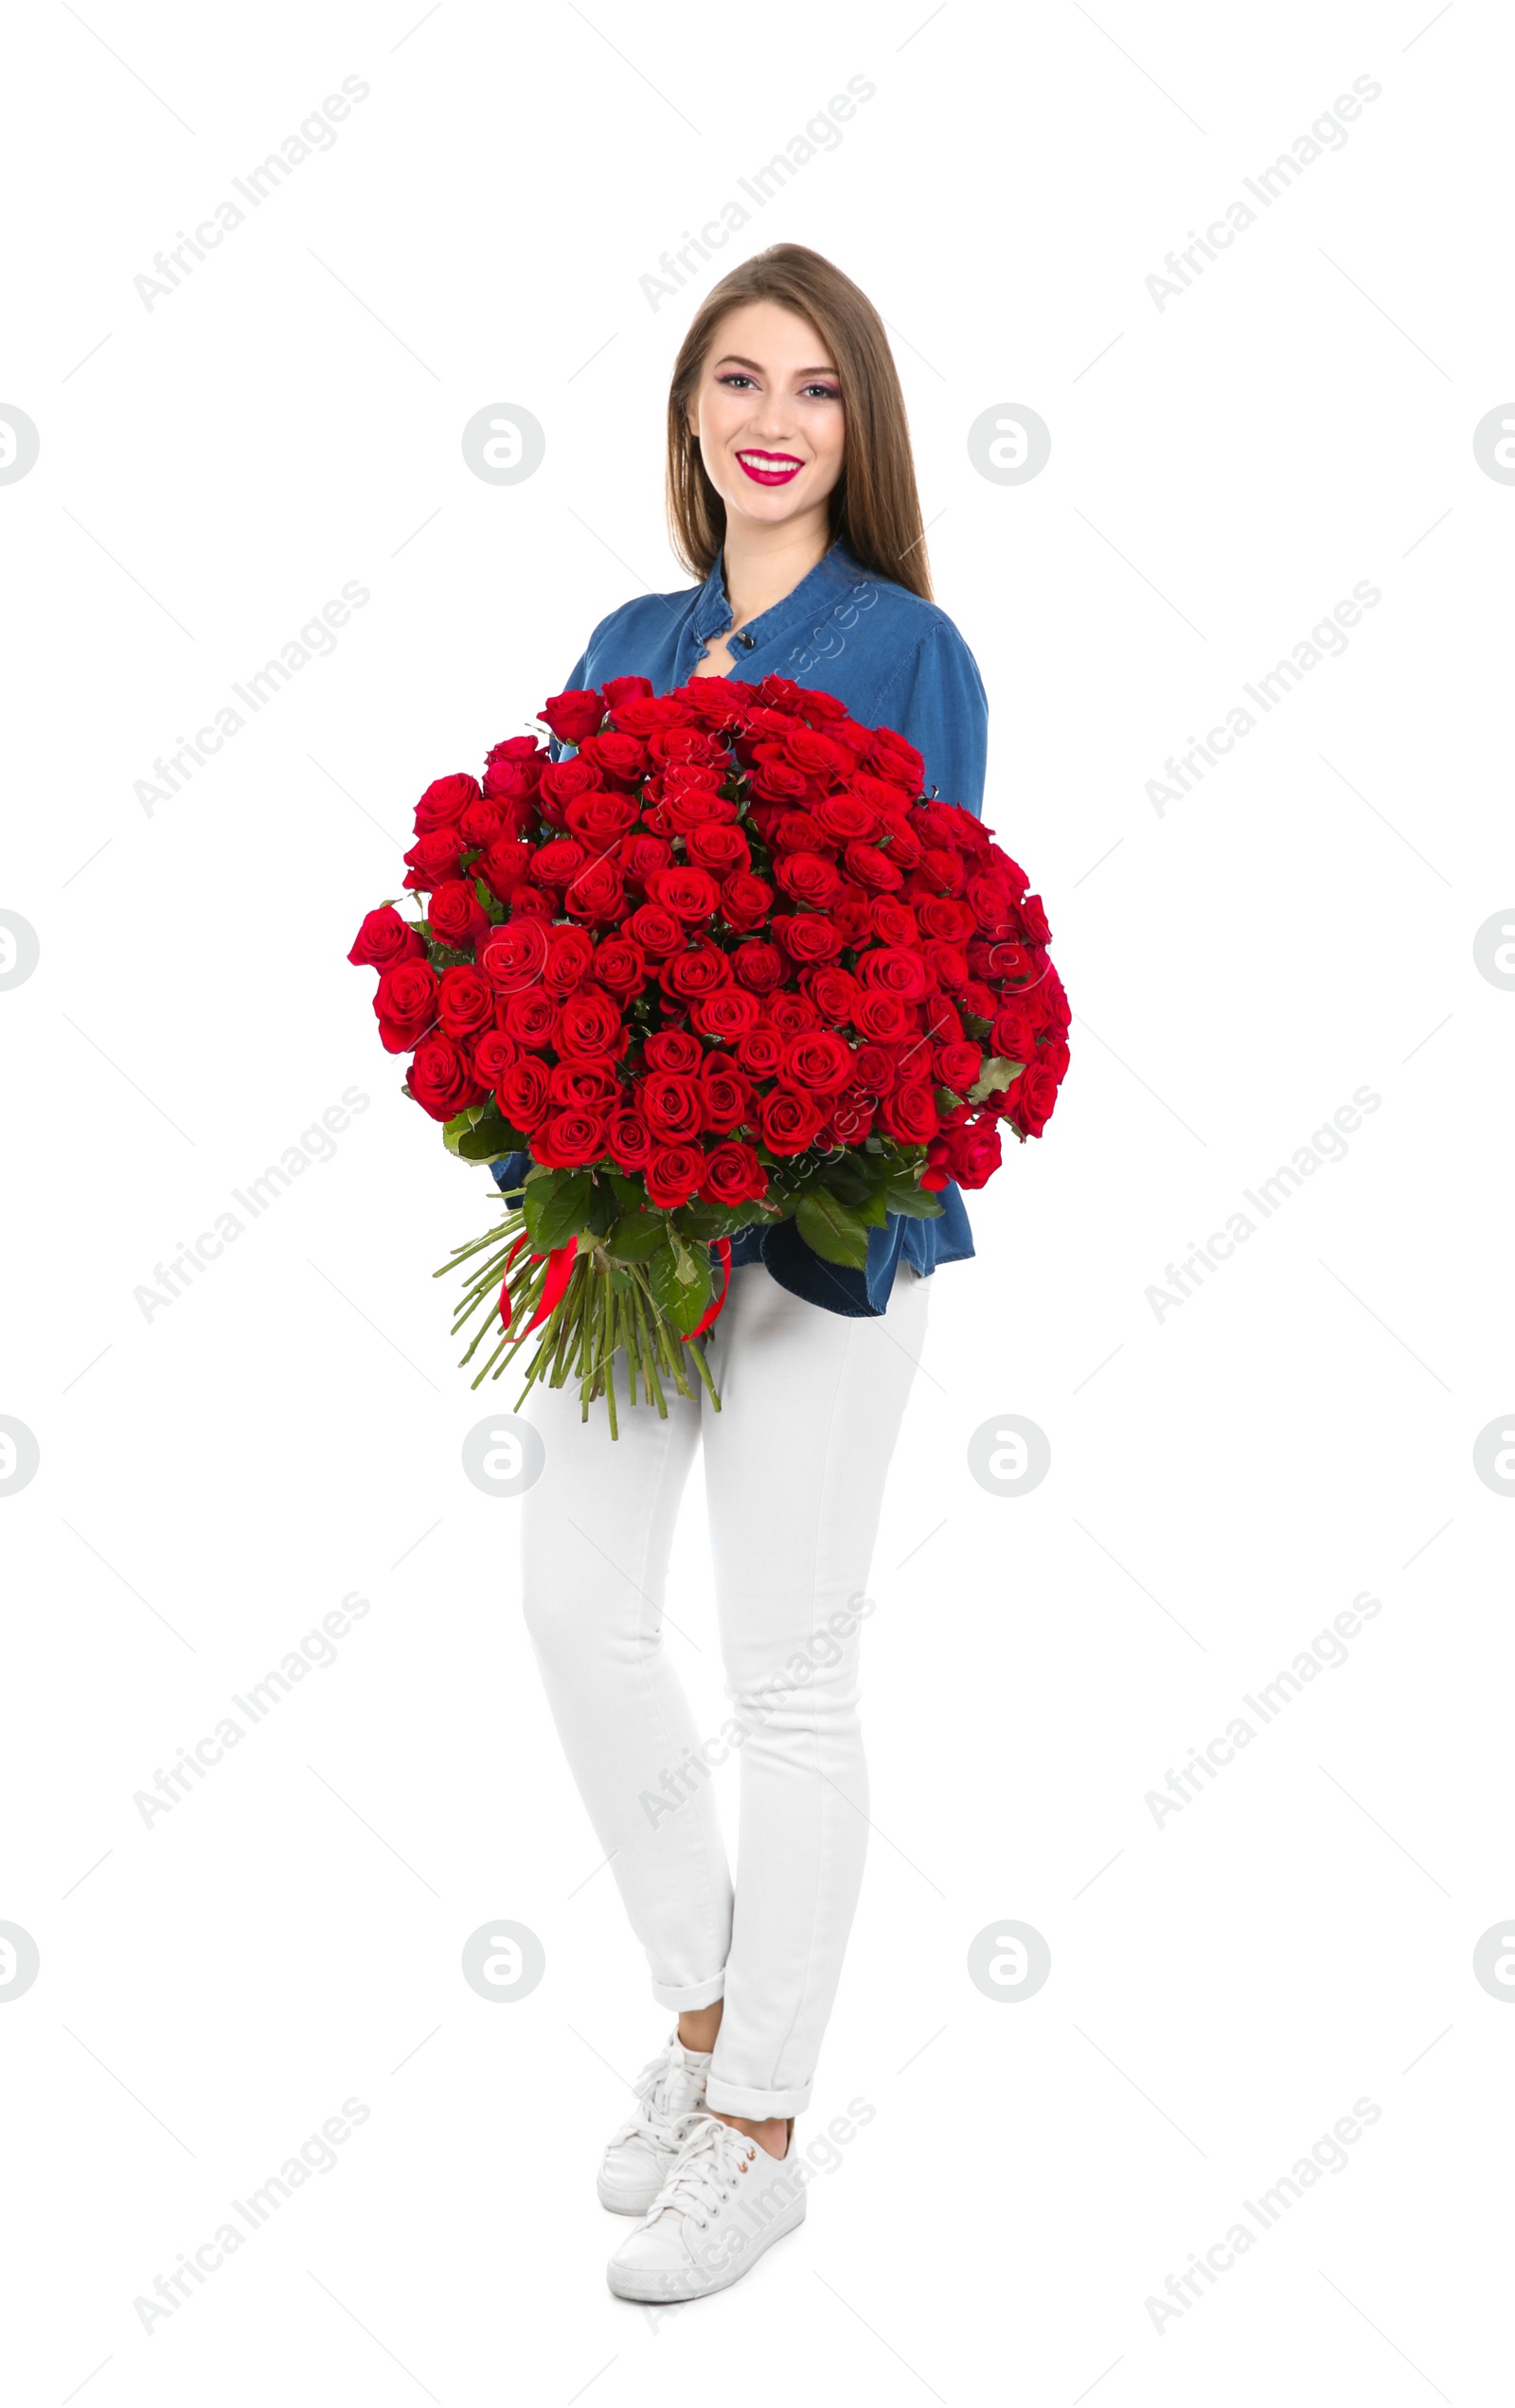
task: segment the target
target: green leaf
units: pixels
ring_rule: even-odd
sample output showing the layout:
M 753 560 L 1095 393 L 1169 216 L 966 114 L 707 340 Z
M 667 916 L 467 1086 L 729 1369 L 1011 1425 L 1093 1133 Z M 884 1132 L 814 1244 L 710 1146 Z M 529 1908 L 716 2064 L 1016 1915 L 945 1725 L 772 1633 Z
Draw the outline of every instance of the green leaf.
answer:
M 542 1180 L 527 1181 L 522 1205 L 535 1251 L 544 1252 L 561 1245 L 567 1238 L 587 1226 L 593 1183 L 587 1170 L 553 1173 Z
M 697 1325 L 711 1299 L 713 1282 L 711 1257 L 706 1247 L 692 1249 L 684 1245 L 670 1230 L 668 1243 L 651 1259 L 650 1277 L 654 1302 L 684 1335 Z
M 871 1194 L 857 1208 L 860 1219 L 870 1227 L 885 1225 L 888 1209 L 883 1190 L 880 1189 Z
M 614 1223 L 607 1240 L 607 1249 L 617 1260 L 630 1262 L 650 1260 L 661 1249 L 666 1249 L 665 1226 L 660 1215 L 633 1210 Z
M 960 1015 L 965 1031 L 982 1044 L 991 1035 L 992 1022 L 983 1016 L 965 1011 Z
M 983 1062 L 979 1078 L 970 1091 L 967 1100 L 973 1103 L 982 1102 L 989 1095 L 1007 1088 L 1025 1068 L 1025 1064 L 995 1056 Z
M 640 1209 L 646 1203 L 645 1185 L 641 1178 L 601 1168 L 597 1175 L 600 1184 L 607 1186 L 624 1209 L 632 1211 Z
M 936 1194 L 917 1186 L 907 1188 L 901 1186 L 884 1190 L 884 1199 L 888 1212 L 908 1218 L 923 1220 L 941 1216 L 944 1209 Z
M 822 1186 L 808 1191 L 800 1200 L 795 1216 L 798 1231 L 808 1244 L 827 1260 L 857 1269 L 864 1268 L 867 1257 L 868 1226 L 858 1213 Z
M 502 1118 L 496 1116 L 474 1125 L 472 1130 L 465 1132 L 454 1150 L 460 1159 L 471 1162 L 490 1162 L 526 1150 L 526 1139 Z

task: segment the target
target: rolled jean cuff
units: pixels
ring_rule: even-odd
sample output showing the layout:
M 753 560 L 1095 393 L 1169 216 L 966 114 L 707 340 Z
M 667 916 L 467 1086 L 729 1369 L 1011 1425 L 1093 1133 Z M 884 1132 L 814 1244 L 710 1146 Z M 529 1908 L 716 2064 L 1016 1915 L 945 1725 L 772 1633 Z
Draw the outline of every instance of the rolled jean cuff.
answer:
M 692 2010 L 707 2006 L 723 1997 L 725 1974 L 723 1970 L 703 1982 L 680 1988 L 653 1982 L 652 1989 L 654 1999 L 662 2007 L 682 2011 Z
M 727 2081 L 712 2076 L 705 2081 L 704 2105 L 724 2114 L 738 2114 L 752 2120 L 793 2117 L 805 2112 L 811 2103 L 811 2084 L 780 2090 L 758 2089 Z

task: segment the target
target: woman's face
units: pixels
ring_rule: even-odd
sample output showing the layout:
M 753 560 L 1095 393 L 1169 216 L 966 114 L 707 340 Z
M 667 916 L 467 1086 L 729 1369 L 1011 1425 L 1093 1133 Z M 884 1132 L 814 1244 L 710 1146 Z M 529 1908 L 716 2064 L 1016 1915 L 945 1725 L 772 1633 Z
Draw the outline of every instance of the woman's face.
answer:
M 837 375 L 822 338 L 809 321 L 775 302 L 763 300 L 734 309 L 720 321 L 689 410 L 689 423 L 699 438 L 704 468 L 732 518 L 765 526 L 787 526 L 823 509 L 843 471 L 845 419 Z

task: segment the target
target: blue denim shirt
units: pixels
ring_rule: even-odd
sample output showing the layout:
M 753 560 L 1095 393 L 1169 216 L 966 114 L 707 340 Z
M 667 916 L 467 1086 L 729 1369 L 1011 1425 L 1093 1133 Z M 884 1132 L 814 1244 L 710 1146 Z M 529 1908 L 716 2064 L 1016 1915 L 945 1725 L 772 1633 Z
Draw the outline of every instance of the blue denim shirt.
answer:
M 732 640 L 733 675 L 753 684 L 773 673 L 833 694 L 861 724 L 890 726 L 922 753 L 929 783 L 940 796 L 981 815 L 987 751 L 987 697 L 974 657 L 946 613 L 900 585 L 866 569 L 839 542 L 788 596 L 747 624 Z M 749 1229 L 733 1240 L 732 1264 L 761 1261 L 779 1285 L 824 1309 L 853 1318 L 883 1313 L 900 1257 L 922 1275 L 974 1253 L 960 1189 L 951 1182 L 939 1194 L 942 1217 L 922 1222 L 892 1214 L 884 1227 L 870 1231 L 865 1271 L 829 1264 L 803 1240 L 793 1218 L 767 1229 Z M 662 694 L 690 679 L 709 639 L 729 630 L 733 616 L 719 560 L 703 587 L 633 598 L 602 619 L 565 682 L 566 689 L 598 687 L 611 678 L 641 674 Z M 523 1179 L 529 1158 L 517 1153 L 491 1167 L 499 1186 L 510 1190 Z

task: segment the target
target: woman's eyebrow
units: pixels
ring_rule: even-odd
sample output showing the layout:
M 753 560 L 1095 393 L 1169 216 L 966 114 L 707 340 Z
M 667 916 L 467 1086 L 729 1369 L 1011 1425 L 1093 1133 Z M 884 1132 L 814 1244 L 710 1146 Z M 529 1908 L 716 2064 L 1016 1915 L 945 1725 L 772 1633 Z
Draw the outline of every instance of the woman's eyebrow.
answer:
M 766 373 L 759 364 L 737 354 L 726 354 L 715 363 L 715 367 L 731 365 L 760 374 Z M 820 375 L 832 376 L 836 372 L 829 366 L 806 367 L 793 372 L 804 379 Z

